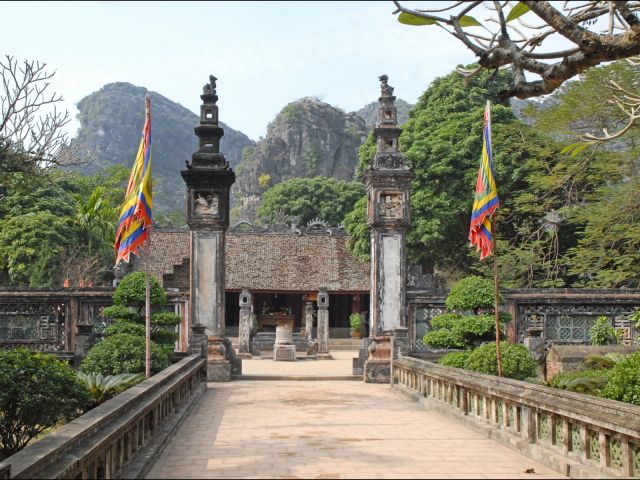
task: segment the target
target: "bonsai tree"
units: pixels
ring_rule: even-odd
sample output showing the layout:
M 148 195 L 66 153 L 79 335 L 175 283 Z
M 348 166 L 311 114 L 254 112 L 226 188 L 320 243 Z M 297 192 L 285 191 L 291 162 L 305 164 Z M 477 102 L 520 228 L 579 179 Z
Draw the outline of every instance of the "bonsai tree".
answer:
M 493 283 L 489 280 L 476 276 L 471 276 L 461 280 L 453 285 L 445 302 L 448 312 L 437 316 L 430 321 L 431 330 L 424 335 L 423 342 L 432 348 L 467 349 L 475 347 L 484 342 L 495 340 L 494 291 Z M 504 312 L 500 312 L 500 322 L 505 323 L 510 320 L 509 315 Z
M 103 309 L 101 316 L 115 320 L 114 324 L 109 326 L 105 331 L 106 335 L 128 334 L 145 337 L 145 272 L 134 272 L 124 277 L 113 294 L 113 306 Z M 176 325 L 180 323 L 180 317 L 171 312 L 157 310 L 167 305 L 167 298 L 165 292 L 157 279 L 152 276 L 150 284 L 150 294 L 152 309 L 156 310 L 151 317 L 151 340 L 169 351 L 173 351 L 173 346 L 178 336 L 174 331 Z
M 362 320 L 362 315 L 359 313 L 352 313 L 349 318 L 350 327 L 352 335 L 353 336 L 355 337 L 360 336 L 361 332 Z
M 23 348 L 0 351 L 0 457 L 12 455 L 23 448 L 34 438 L 41 434 L 47 429 L 63 421 L 68 421 L 80 415 L 90 401 L 88 392 L 83 383 L 68 365 L 56 359 L 54 355 L 33 351 Z

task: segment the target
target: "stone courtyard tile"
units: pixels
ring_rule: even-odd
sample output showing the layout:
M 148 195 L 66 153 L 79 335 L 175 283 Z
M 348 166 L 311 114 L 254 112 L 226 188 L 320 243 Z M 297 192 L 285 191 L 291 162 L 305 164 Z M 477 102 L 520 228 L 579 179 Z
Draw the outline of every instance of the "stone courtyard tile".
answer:
M 376 385 L 344 381 L 239 381 L 226 384 L 212 384 L 174 437 L 149 474 L 149 478 L 259 478 L 473 478 L 509 476 L 515 478 L 559 478 L 558 473 L 447 418 L 426 410 L 391 391 L 388 385 Z M 535 468 L 536 475 L 523 474 L 526 468 Z

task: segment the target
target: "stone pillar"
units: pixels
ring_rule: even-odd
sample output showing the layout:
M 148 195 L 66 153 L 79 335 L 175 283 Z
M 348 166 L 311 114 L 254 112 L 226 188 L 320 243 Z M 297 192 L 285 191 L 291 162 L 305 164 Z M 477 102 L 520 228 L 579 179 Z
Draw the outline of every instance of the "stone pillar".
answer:
M 389 366 L 391 359 L 390 338 L 398 328 L 406 328 L 405 298 L 406 282 L 406 232 L 410 225 L 409 204 L 410 183 L 413 175 L 406 165 L 404 156 L 398 149 L 398 139 L 402 130 L 397 127 L 397 116 L 392 87 L 387 84 L 388 77 L 384 74 L 379 78 L 381 82 L 381 95 L 379 99 L 378 124 L 373 133 L 377 143 L 377 150 L 372 162 L 364 176 L 368 199 L 367 208 L 367 223 L 371 230 L 371 260 L 370 327 L 369 357 L 364 366 L 364 378 L 366 382 L 389 383 Z
M 96 338 L 95 337 L 93 324 L 78 324 L 76 332 L 74 356 L 74 362 L 76 367 L 79 367 L 83 359 L 85 358 L 89 351 L 95 343 Z
M 321 288 L 319 291 L 317 301 L 318 306 L 317 319 L 317 326 L 318 348 L 316 359 L 321 360 L 328 359 L 332 359 L 332 358 L 329 352 L 329 314 L 328 310 L 329 304 L 329 296 L 325 288 Z
M 250 341 L 252 317 L 251 318 L 252 303 L 251 294 L 248 289 L 241 289 L 239 305 L 240 305 L 238 349 L 238 358 L 252 358 L 250 351 Z
M 544 380 L 546 376 L 546 368 L 545 341 L 542 337 L 543 329 L 538 327 L 531 327 L 527 329 L 527 335 L 524 339 L 523 343 L 537 363 L 537 374 L 538 378 Z
M 231 379 L 231 360 L 235 356 L 229 350 L 229 342 L 224 342 L 225 324 L 225 237 L 229 219 L 229 189 L 235 181 L 235 175 L 228 162 L 219 150 L 220 140 L 224 133 L 218 122 L 218 112 L 216 88 L 216 78 L 210 75 L 210 83 L 203 87 L 200 123 L 194 130 L 199 140 L 199 149 L 192 156 L 192 160 L 181 173 L 187 187 L 187 219 L 191 232 L 190 297 L 190 309 L 192 317 L 192 336 L 201 334 L 196 332 L 200 324 L 206 328 L 204 333 L 208 338 L 208 381 L 227 381 Z
M 307 302 L 305 306 L 305 328 L 306 338 L 308 342 L 313 342 L 313 334 L 312 336 L 313 330 L 313 302 Z

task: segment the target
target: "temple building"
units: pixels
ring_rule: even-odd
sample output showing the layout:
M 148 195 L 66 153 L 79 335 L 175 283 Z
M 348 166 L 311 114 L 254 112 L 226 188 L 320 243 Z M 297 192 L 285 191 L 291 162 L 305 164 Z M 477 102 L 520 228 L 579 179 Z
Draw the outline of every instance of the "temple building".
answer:
M 247 289 L 251 296 L 257 331 L 269 331 L 276 323 L 272 320 L 279 315 L 293 315 L 295 322 L 294 332 L 304 326 L 304 308 L 306 302 L 316 302 L 319 289 L 324 288 L 329 292 L 329 316 L 330 338 L 349 338 L 349 316 L 356 311 L 362 313 L 365 319 L 364 335 L 368 335 L 368 313 L 369 307 L 370 265 L 353 256 L 347 247 L 348 237 L 341 228 L 328 226 L 320 221 L 314 221 L 306 227 L 290 228 L 286 226 L 260 228 L 243 221 L 228 230 L 226 241 L 226 287 L 225 336 L 238 336 L 239 314 L 239 296 L 242 289 Z M 190 231 L 186 228 L 155 228 L 152 237 L 150 270 L 168 291 L 189 294 L 190 244 Z M 132 262 L 132 270 L 142 270 L 143 263 L 137 259 Z

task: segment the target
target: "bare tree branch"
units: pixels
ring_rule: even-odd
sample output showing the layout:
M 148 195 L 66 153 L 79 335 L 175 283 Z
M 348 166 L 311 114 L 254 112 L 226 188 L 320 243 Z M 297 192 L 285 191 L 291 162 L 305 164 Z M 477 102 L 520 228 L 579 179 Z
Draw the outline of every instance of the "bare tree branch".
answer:
M 452 2 L 446 7 L 416 10 L 405 7 L 399 1 L 394 0 L 397 9 L 394 13 L 405 14 L 430 20 L 456 38 L 475 54 L 481 67 L 490 70 L 510 65 L 515 75 L 512 87 L 500 93 L 502 98 L 517 97 L 523 99 L 551 93 L 567 80 L 594 66 L 607 62 L 640 55 L 640 21 L 637 16 L 640 5 L 638 1 L 566 1 L 559 11 L 549 1 L 528 0 L 517 2 L 488 1 L 483 8 L 480 2 L 466 2 L 464 9 L 461 2 Z M 481 36 L 466 30 L 480 27 L 476 26 L 471 15 L 474 11 L 483 12 L 489 11 L 492 16 L 481 26 L 493 34 L 495 42 L 488 42 L 486 35 Z M 575 46 L 558 50 L 533 52 L 546 46 L 548 38 L 558 34 Z M 517 6 L 521 9 L 528 9 L 539 20 L 532 22 L 521 18 L 509 19 L 509 14 Z M 608 26 L 603 33 L 599 33 L 597 23 L 602 19 Z M 514 32 L 519 38 L 515 41 L 509 36 Z M 533 79 L 527 79 L 526 74 L 533 75 Z M 543 62 L 543 60 L 557 60 L 554 62 Z
M 0 77 L 2 85 L 0 92 L 0 139 L 3 145 L 8 146 L 24 154 L 22 158 L 25 163 L 35 163 L 39 169 L 55 166 L 64 166 L 85 163 L 87 159 L 81 155 L 78 146 L 72 147 L 65 128 L 71 120 L 69 112 L 59 110 L 58 105 L 63 100 L 62 96 L 51 90 L 51 80 L 56 72 L 46 71 L 46 63 L 26 60 L 22 63 L 10 55 L 6 55 L 0 62 Z

